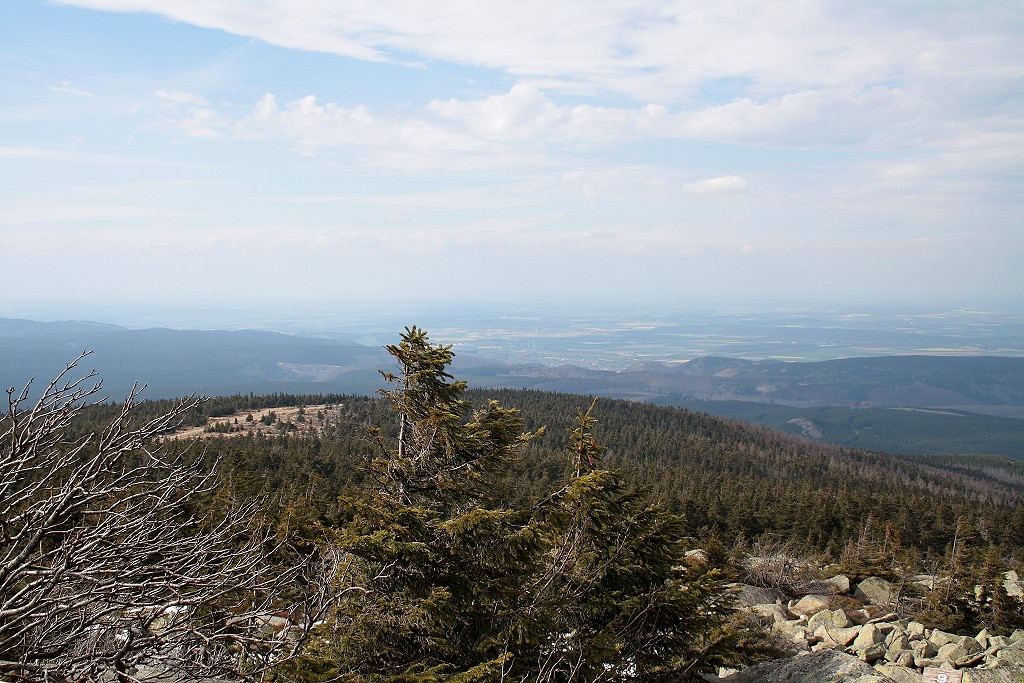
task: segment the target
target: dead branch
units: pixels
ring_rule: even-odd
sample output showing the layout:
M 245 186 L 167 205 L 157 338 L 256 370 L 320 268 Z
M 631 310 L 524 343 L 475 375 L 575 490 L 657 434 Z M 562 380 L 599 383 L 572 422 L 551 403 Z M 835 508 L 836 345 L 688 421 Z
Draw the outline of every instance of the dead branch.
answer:
M 9 389 L 7 415 L 0 425 L 0 547 L 0 680 L 193 681 L 214 678 L 256 681 L 278 663 L 297 654 L 316 620 L 320 619 L 335 599 L 333 584 L 339 561 L 331 555 L 317 559 L 315 566 L 280 569 L 269 560 L 275 548 L 268 531 L 256 523 L 262 501 L 235 506 L 221 519 L 207 519 L 192 512 L 197 498 L 212 490 L 214 474 L 190 450 L 166 452 L 157 438 L 180 424 L 184 415 L 206 399 L 195 395 L 183 399 L 167 412 L 140 426 L 134 426 L 140 387 L 134 387 L 114 418 L 99 432 L 70 439 L 69 428 L 102 389 L 94 372 L 75 378 L 83 353 L 50 383 L 32 407 L 26 409 L 31 382 L 22 390 Z M 299 595 L 290 604 L 281 601 L 284 594 Z

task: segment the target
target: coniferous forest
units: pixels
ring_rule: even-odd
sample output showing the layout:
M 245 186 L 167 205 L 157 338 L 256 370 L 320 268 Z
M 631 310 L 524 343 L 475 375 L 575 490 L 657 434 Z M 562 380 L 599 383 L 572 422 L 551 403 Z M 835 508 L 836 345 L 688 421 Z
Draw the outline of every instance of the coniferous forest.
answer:
M 14 401 L 4 425 L 0 502 L 7 507 L 0 535 L 0 677 L 22 680 L 200 679 L 211 675 L 242 680 L 445 681 L 685 681 L 723 665 L 764 656 L 756 628 L 734 612 L 731 582 L 753 582 L 748 557 L 784 552 L 807 574 L 828 566 L 855 579 L 930 574 L 947 581 L 948 589 L 906 607 L 933 624 L 1007 632 L 1022 625 L 1020 615 L 976 596 L 979 584 L 998 596 L 1001 573 L 1024 564 L 1024 478 L 1011 462 L 934 460 L 843 449 L 696 412 L 590 397 L 517 390 L 474 391 L 448 373 L 453 353 L 413 326 L 388 350 L 396 365 L 383 373 L 381 396 L 249 396 L 89 405 L 78 384 L 60 385 L 35 410 Z M 293 422 L 264 412 L 261 431 L 241 429 L 256 411 L 302 405 Z M 224 420 L 199 439 L 170 439 L 173 426 L 205 426 L 213 416 Z M 137 586 L 119 585 L 131 554 L 132 582 L 166 588 L 128 599 Z M 151 508 L 144 528 L 116 523 Z M 176 544 L 194 554 L 175 556 Z M 316 416 L 317 429 L 301 428 Z

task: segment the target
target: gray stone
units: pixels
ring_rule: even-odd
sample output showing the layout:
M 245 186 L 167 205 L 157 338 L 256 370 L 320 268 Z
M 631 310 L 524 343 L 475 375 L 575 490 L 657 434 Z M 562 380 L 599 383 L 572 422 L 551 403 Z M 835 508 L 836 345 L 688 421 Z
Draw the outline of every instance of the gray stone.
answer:
M 986 658 L 985 652 L 979 652 L 977 653 L 969 654 L 956 660 L 955 664 L 958 669 L 973 667 L 982 663 Z
M 1024 665 L 1024 647 L 1017 647 L 1011 646 L 999 650 L 996 654 L 996 658 L 1000 665 L 1006 664 L 1011 665 Z
M 1003 587 L 1009 596 L 1019 598 L 1024 598 L 1024 586 L 1022 584 L 1016 571 L 1010 570 L 1005 573 L 1004 576 Z
M 770 619 L 773 624 L 779 622 L 787 621 L 791 619 L 791 615 L 783 605 L 774 604 L 755 604 L 750 607 L 750 612 L 764 619 Z
M 949 643 L 957 642 L 961 636 L 935 629 L 928 638 L 929 642 L 933 643 L 937 647 L 941 647 Z
M 925 659 L 920 665 L 922 668 L 927 667 L 942 669 L 954 669 L 955 667 L 954 663 L 947 659 L 939 657 L 935 657 L 933 658 Z
M 987 628 L 983 628 L 975 637 L 975 638 L 983 649 L 988 648 L 989 644 L 988 640 L 990 636 L 990 634 Z
M 742 671 L 724 680 L 730 683 L 895 683 L 893 679 L 884 674 L 874 671 L 871 666 L 859 659 L 838 650 L 824 649 L 817 652 L 785 660 L 764 663 Z
M 825 580 L 825 582 L 831 585 L 835 593 L 840 594 L 844 594 L 850 592 L 851 584 L 849 577 L 843 574 L 840 574 Z
M 870 577 L 859 583 L 854 593 L 855 597 L 862 599 L 877 605 L 888 605 L 890 601 L 891 591 L 891 584 L 887 581 L 878 577 Z
M 789 607 L 790 611 L 796 614 L 800 614 L 806 616 L 811 616 L 828 609 L 830 606 L 830 600 L 829 596 L 823 595 L 805 595 L 797 603 Z
M 782 600 L 784 596 L 781 591 L 747 584 L 739 584 L 733 587 L 736 592 L 737 603 L 748 605 L 772 604 Z
M 892 663 L 898 666 L 911 668 L 915 666 L 913 652 L 911 651 L 901 651 L 892 661 Z
M 906 631 L 911 638 L 925 638 L 925 626 L 918 622 L 912 621 L 907 624 Z
M 866 662 L 871 663 L 885 658 L 887 648 L 883 642 L 880 642 L 858 650 L 856 652 L 857 656 Z
M 919 673 L 906 667 L 889 664 L 875 665 L 876 672 L 885 675 L 897 683 L 922 683 L 924 677 Z
M 948 643 L 939 647 L 937 658 L 944 659 L 954 662 L 957 660 L 970 654 L 961 646 L 957 643 Z
M 848 627 L 852 624 L 844 611 L 840 609 L 819 611 L 808 619 L 808 629 L 814 632 L 821 626 L 826 626 L 829 628 L 844 628 Z
M 885 642 L 890 649 L 910 649 L 910 640 L 906 633 L 900 630 L 893 630 L 886 637 Z
M 833 647 L 847 647 L 856 639 L 860 631 L 860 627 L 833 628 L 823 625 L 814 631 L 814 635 L 822 639 L 823 642 Z
M 1024 641 L 1024 629 L 1016 629 L 1009 637 L 1011 643 L 1015 643 L 1019 641 Z
M 1009 638 L 1005 636 L 989 636 L 988 641 L 988 650 L 1004 648 L 1012 644 Z
M 985 649 L 977 639 L 969 636 L 963 636 L 956 642 L 970 654 L 975 654 L 981 652 Z
M 919 640 L 911 642 L 911 648 L 915 655 L 915 662 L 926 659 L 931 658 L 936 656 L 938 652 L 938 648 L 932 643 L 926 640 Z M 920 666 L 919 662 L 917 665 Z
M 995 669 L 969 669 L 964 671 L 963 676 L 964 683 L 1024 683 L 1024 667 L 1000 667 Z
M 888 662 L 893 663 L 898 663 L 898 660 L 905 654 L 909 655 L 909 660 L 912 664 L 914 654 L 913 651 L 908 648 L 899 648 L 891 646 L 887 646 L 887 649 L 885 657 Z
M 772 633 L 776 634 L 795 644 L 802 649 L 808 647 L 811 639 L 806 627 L 806 622 L 798 621 L 781 621 L 774 624 L 771 629 Z
M 862 650 L 880 643 L 884 644 L 884 636 L 880 630 L 873 624 L 867 624 L 862 627 L 859 634 L 852 644 L 852 649 L 856 651 Z

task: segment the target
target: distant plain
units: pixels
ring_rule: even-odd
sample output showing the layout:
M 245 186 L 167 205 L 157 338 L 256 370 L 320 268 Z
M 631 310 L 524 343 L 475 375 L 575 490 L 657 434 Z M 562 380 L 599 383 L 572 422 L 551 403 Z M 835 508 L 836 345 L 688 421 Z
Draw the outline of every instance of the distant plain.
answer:
M 475 387 L 507 387 L 621 398 L 689 408 L 754 422 L 831 443 L 901 453 L 986 453 L 1024 457 L 1024 314 L 1015 311 L 869 306 L 760 308 L 735 306 L 584 306 L 356 304 L 316 305 L 300 303 L 262 307 L 71 309 L 35 312 L 0 309 L 0 378 L 6 387 L 51 376 L 83 349 L 95 351 L 84 363 L 103 377 L 111 399 L 124 394 L 136 380 L 149 383 L 146 396 L 156 398 L 198 391 L 208 393 L 371 394 L 382 385 L 378 370 L 390 367 L 382 346 L 394 342 L 405 325 L 426 327 L 434 341 L 452 344 L 457 355 L 452 371 Z

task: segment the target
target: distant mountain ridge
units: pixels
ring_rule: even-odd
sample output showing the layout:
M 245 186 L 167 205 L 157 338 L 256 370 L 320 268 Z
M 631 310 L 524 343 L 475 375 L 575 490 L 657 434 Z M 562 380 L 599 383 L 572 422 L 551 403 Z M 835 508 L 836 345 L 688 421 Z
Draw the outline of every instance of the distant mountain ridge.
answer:
M 0 318 L 0 379 L 5 386 L 21 386 L 31 377 L 46 381 L 83 351 L 93 351 L 82 367 L 97 370 L 111 399 L 124 395 L 135 382 L 148 383 L 146 398 L 175 397 L 197 391 L 213 394 L 288 391 L 298 386 L 332 383 L 325 391 L 344 386 L 350 393 L 367 393 L 380 383 L 376 369 L 383 366 L 386 356 L 382 350 L 347 342 L 295 336 L 266 331 L 177 330 L 158 328 L 134 330 L 112 325 L 74 321 L 44 323 Z
M 982 452 L 1024 456 L 1024 419 L 1024 405 L 1024 358 L 907 355 L 808 362 L 753 360 L 707 356 L 680 363 L 644 362 L 618 372 L 573 366 L 518 365 L 457 351 L 453 369 L 474 387 L 502 387 L 594 395 L 683 406 L 752 421 L 834 443 L 899 452 L 915 452 L 915 443 L 927 443 L 927 452 Z M 282 393 L 307 394 L 333 393 L 372 394 L 381 386 L 380 369 L 390 369 L 391 361 L 383 349 L 349 342 L 253 330 L 177 330 L 162 328 L 136 329 L 86 321 L 41 322 L 0 318 L 0 384 L 21 388 L 30 377 L 46 382 L 84 350 L 94 351 L 82 368 L 98 370 L 110 399 L 122 399 L 135 382 L 148 383 L 145 398 L 176 397 L 196 391 L 213 395 Z M 926 408 L 931 414 L 889 410 L 870 412 L 882 408 Z M 951 412 L 938 428 L 936 410 Z M 912 435 L 941 437 L 915 441 Z

